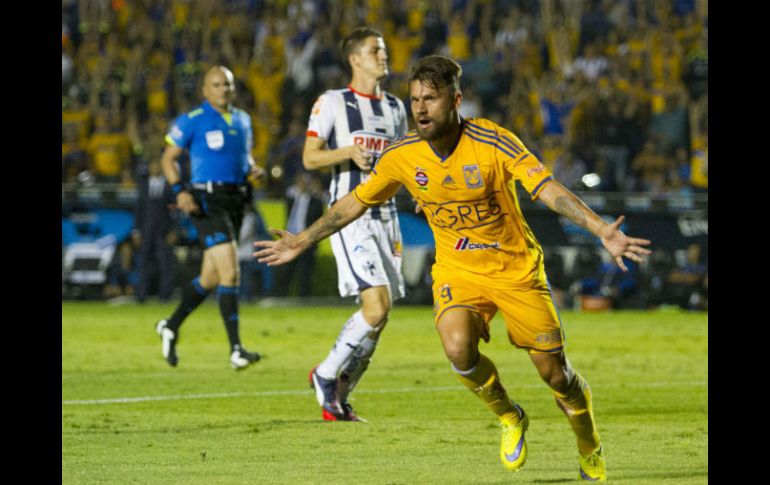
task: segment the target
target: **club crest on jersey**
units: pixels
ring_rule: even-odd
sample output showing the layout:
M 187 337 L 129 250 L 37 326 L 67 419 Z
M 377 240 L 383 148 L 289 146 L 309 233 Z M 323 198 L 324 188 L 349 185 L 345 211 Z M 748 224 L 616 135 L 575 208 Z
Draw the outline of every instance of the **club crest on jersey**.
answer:
M 467 188 L 478 188 L 484 186 L 483 178 L 481 176 L 480 170 L 478 164 L 474 164 L 472 165 L 463 165 L 463 171 L 465 180 Z
M 454 249 L 459 251 L 466 250 L 491 249 L 496 249 L 500 247 L 500 243 L 496 241 L 492 243 L 478 243 L 470 242 L 469 238 L 459 238 L 456 243 Z
M 221 149 L 224 145 L 224 136 L 223 132 L 219 130 L 214 131 L 206 132 L 205 137 L 207 145 L 210 149 L 215 150 Z

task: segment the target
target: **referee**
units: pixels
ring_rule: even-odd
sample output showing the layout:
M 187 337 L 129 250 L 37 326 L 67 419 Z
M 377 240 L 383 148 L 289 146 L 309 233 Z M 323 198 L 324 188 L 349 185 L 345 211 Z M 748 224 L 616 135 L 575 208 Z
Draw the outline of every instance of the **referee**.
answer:
M 239 310 L 238 306 L 239 270 L 236 249 L 236 243 L 243 217 L 244 206 L 248 200 L 246 194 L 247 177 L 264 177 L 264 171 L 256 166 L 250 154 L 252 143 L 252 124 L 248 113 L 232 106 L 235 90 L 233 74 L 227 67 L 214 66 L 205 73 L 203 92 L 205 100 L 201 105 L 176 119 L 165 139 L 167 144 L 161 160 L 164 174 L 175 195 L 177 207 L 190 217 L 197 230 L 203 250 L 201 273 L 183 290 L 181 303 L 170 317 L 156 323 L 156 331 L 161 336 L 163 356 L 172 367 L 178 364 L 176 349 L 180 327 L 186 317 L 215 289 L 230 346 L 230 363 L 238 371 L 261 359 L 259 353 L 247 351 L 241 344 L 239 333 Z M 189 152 L 191 167 L 191 184 L 186 184 L 181 180 L 178 160 L 185 150 Z

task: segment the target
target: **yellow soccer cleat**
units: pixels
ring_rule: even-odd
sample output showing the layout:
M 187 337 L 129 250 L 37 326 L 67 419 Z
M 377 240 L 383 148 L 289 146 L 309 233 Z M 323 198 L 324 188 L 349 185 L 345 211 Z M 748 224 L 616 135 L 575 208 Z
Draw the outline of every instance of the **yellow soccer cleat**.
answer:
M 529 423 L 529 419 L 520 406 L 515 405 L 520 417 L 519 421 L 515 424 L 506 420 L 501 420 L 502 432 L 500 454 L 501 461 L 506 468 L 512 471 L 517 471 L 521 469 L 525 462 L 527 457 L 527 446 L 524 435 L 527 429 Z
M 601 446 L 592 453 L 586 456 L 580 455 L 579 459 L 580 465 L 580 479 L 588 481 L 598 481 L 602 482 L 606 481 L 606 464 L 603 455 L 603 450 Z

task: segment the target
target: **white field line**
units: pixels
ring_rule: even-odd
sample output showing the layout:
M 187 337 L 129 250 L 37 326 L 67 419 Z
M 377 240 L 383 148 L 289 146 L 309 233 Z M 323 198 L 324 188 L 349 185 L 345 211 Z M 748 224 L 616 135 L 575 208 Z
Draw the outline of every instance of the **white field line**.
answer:
M 148 396 L 82 400 L 62 400 L 62 406 L 73 405 L 115 404 L 156 401 L 194 400 L 198 399 L 252 397 L 284 395 L 304 395 L 314 392 L 309 388 L 302 390 L 266 391 L 254 392 L 213 393 L 209 394 L 192 394 L 161 396 Z M 707 386 L 708 381 L 675 381 L 673 382 L 648 382 L 602 385 L 591 385 L 595 388 L 623 387 L 636 388 L 671 387 L 702 387 Z M 389 389 L 357 390 L 355 394 L 388 394 L 393 393 L 463 391 L 467 389 L 459 386 L 445 386 L 441 387 L 410 387 Z M 544 387 L 545 383 L 536 385 L 527 385 L 515 386 L 519 388 L 535 388 Z

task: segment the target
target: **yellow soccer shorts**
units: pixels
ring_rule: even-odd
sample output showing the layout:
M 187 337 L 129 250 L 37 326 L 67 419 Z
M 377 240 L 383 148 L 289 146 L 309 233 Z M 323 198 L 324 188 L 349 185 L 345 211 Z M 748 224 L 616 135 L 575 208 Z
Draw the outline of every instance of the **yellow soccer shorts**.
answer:
M 499 282 L 477 277 L 470 278 L 453 276 L 452 279 L 439 277 L 434 280 L 433 286 L 434 308 L 434 320 L 437 325 L 445 313 L 454 309 L 465 309 L 478 314 L 483 319 L 484 331 L 482 337 L 489 342 L 489 324 L 499 309 L 505 321 L 510 342 L 517 347 L 528 350 L 532 353 L 542 352 L 553 353 L 563 349 L 564 337 L 558 312 L 554 304 L 550 290 L 546 282 L 536 282 L 530 287 L 502 287 Z

